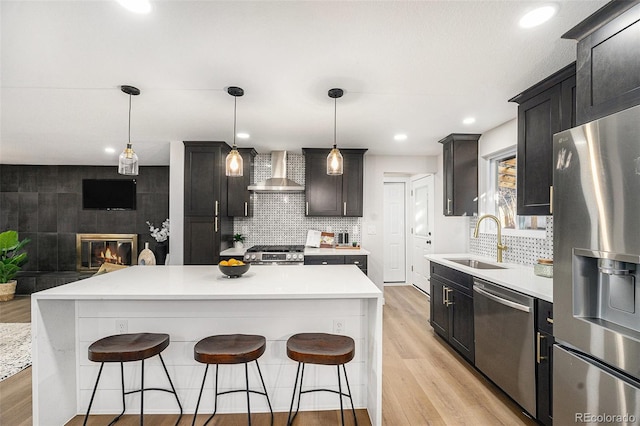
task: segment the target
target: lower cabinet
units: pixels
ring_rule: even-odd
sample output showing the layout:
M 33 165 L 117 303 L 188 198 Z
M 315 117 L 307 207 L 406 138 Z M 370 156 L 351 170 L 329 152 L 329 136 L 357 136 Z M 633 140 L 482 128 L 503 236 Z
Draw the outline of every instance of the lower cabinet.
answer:
M 474 327 L 472 287 L 473 283 L 473 277 L 453 269 L 432 263 L 431 269 L 430 322 L 435 331 L 468 360 L 472 363 L 474 362 Z
M 553 366 L 553 346 L 554 342 L 553 333 L 553 303 L 538 299 L 537 302 L 536 358 L 537 388 L 537 419 L 543 424 L 549 426 L 552 424 L 552 406 L 553 396 L 552 392 L 553 386 L 552 382 Z
M 346 255 L 344 256 L 340 255 L 317 255 L 312 256 L 305 256 L 304 263 L 306 265 L 327 265 L 350 264 L 354 264 L 360 268 L 363 273 L 367 274 L 367 255 Z

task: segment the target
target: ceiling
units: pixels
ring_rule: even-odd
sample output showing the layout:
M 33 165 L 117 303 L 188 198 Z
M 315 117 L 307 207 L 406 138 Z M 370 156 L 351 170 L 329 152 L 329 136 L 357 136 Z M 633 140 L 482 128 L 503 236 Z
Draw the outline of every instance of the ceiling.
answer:
M 0 163 L 114 165 L 127 140 L 129 98 L 118 87 L 124 84 L 136 86 L 143 92 L 132 100 L 131 140 L 143 166 L 169 164 L 169 142 L 188 140 L 233 140 L 233 100 L 225 88 L 236 84 L 246 91 L 237 103 L 237 130 L 251 134 L 248 140 L 238 140 L 239 147 L 254 147 L 260 153 L 283 149 L 299 153 L 301 147 L 329 147 L 333 144 L 334 102 L 326 92 L 337 86 L 346 92 L 337 102 L 337 146 L 368 149 L 371 154 L 436 155 L 442 150 L 437 141 L 450 133 L 482 133 L 516 117 L 517 106 L 506 100 L 575 60 L 575 41 L 560 39 L 561 35 L 607 2 L 586 0 L 558 1 L 559 13 L 545 25 L 527 30 L 518 27 L 519 16 L 542 2 L 518 1 L 163 1 L 152 0 L 152 12 L 144 16 L 131 13 L 114 1 L 1 1 L 1 80 Z M 462 120 L 470 115 L 477 119 L 473 125 L 463 125 Z M 393 141 L 396 133 L 406 133 L 406 141 Z M 117 153 L 105 153 L 107 146 L 115 149 Z

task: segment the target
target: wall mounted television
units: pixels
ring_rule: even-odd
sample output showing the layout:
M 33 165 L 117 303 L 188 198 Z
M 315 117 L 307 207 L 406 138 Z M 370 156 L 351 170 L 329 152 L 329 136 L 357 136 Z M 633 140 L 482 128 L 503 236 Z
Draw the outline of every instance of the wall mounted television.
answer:
M 136 210 L 136 179 L 83 179 L 82 184 L 82 197 L 83 209 L 92 210 Z

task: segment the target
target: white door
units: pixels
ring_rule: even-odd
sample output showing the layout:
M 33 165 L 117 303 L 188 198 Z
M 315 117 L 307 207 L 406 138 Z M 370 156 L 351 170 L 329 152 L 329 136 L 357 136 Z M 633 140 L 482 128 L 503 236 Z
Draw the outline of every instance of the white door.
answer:
M 433 253 L 432 234 L 433 230 L 434 202 L 433 198 L 434 190 L 434 176 L 428 176 L 411 181 L 411 199 L 412 209 L 411 220 L 412 250 L 411 283 L 427 293 L 430 293 L 429 278 L 430 274 L 429 269 L 429 261 L 424 258 L 425 255 Z
M 385 182 L 384 185 L 384 250 L 383 281 L 388 283 L 393 282 L 406 282 L 406 258 L 405 249 L 406 245 L 405 214 L 405 193 L 406 189 L 404 182 Z

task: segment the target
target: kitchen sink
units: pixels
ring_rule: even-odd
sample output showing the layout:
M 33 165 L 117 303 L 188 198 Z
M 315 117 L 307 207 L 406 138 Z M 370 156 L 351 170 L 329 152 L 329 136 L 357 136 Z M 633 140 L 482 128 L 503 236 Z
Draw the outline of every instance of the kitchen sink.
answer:
M 478 269 L 505 269 L 504 267 L 472 259 L 445 259 L 466 266 L 473 268 Z

